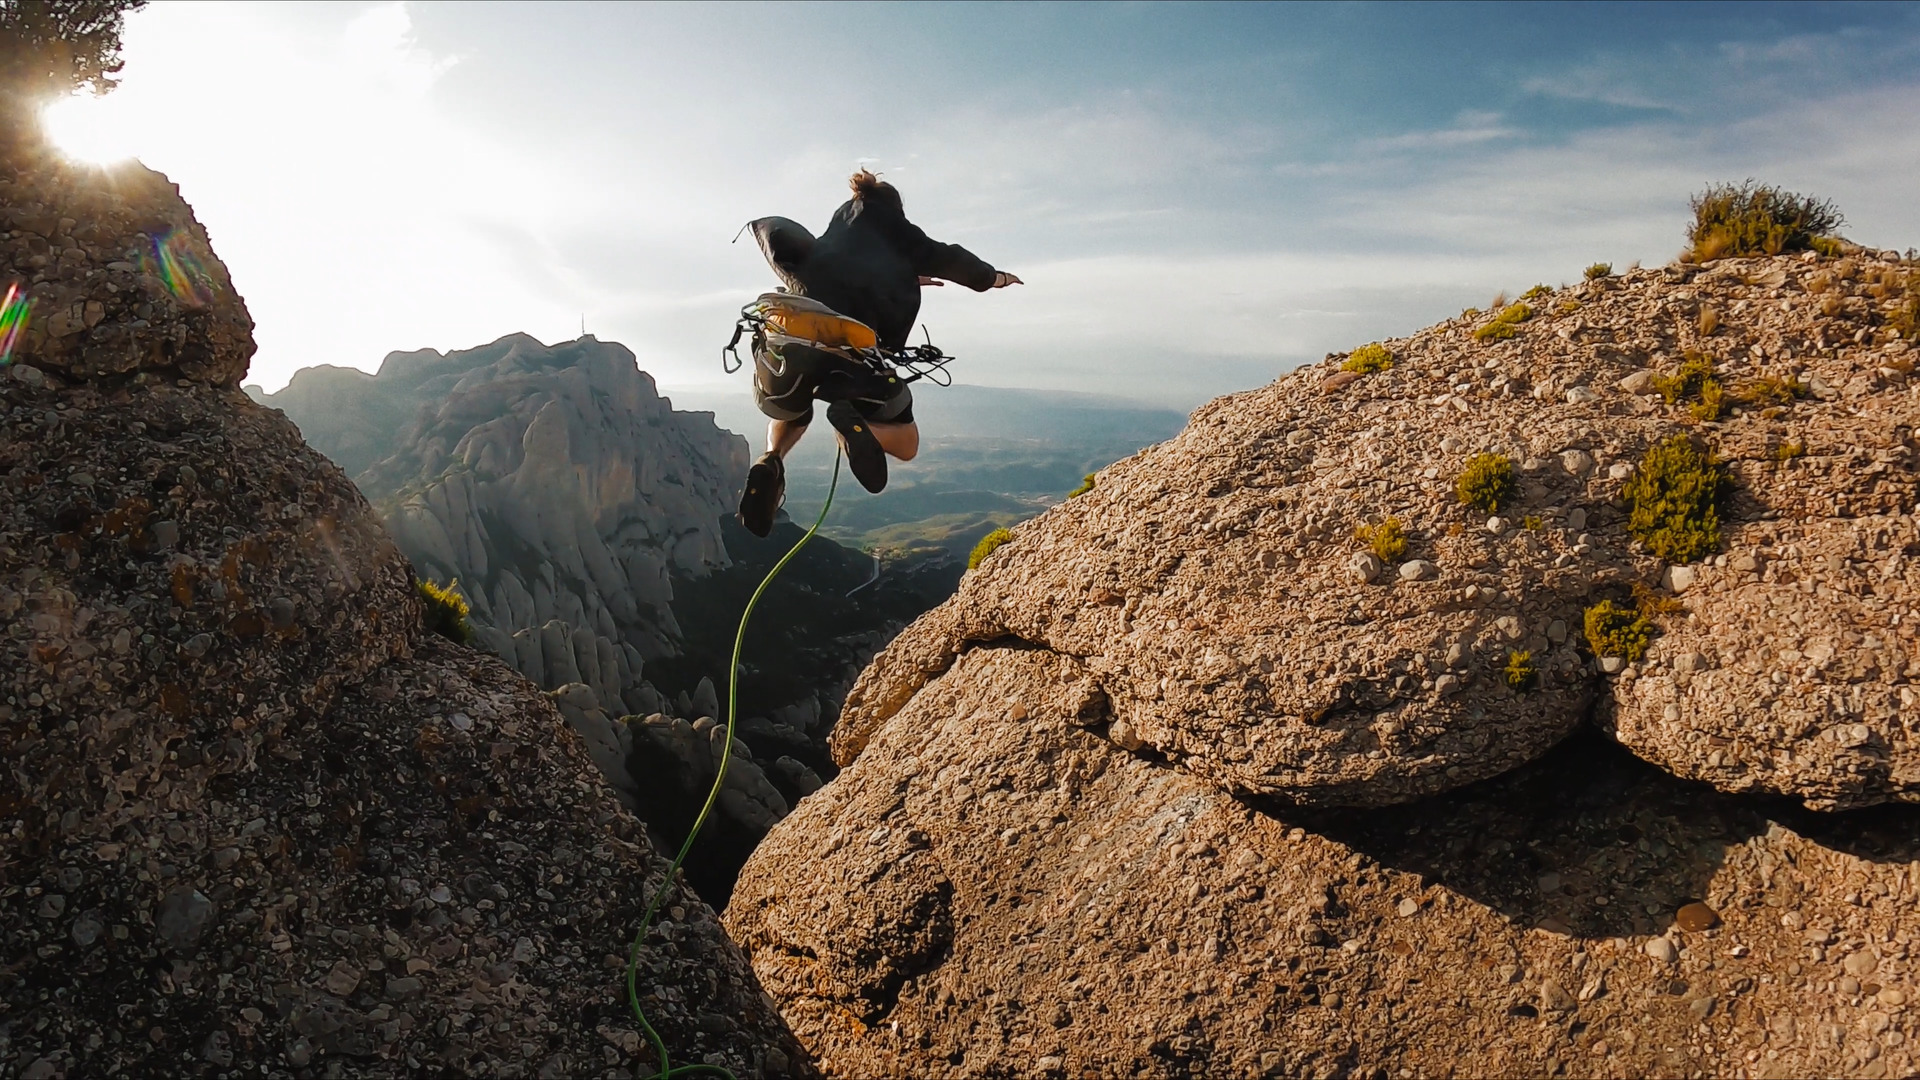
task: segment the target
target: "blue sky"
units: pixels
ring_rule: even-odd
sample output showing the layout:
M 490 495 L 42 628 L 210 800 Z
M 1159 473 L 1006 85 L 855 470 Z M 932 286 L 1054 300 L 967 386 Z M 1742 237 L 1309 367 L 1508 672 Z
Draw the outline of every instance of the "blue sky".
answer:
M 1687 196 L 1707 181 L 1755 177 L 1834 198 L 1861 242 L 1900 249 L 1920 243 L 1920 5 L 717 5 L 336 4 L 322 6 L 158 3 L 130 20 L 123 90 L 61 116 L 70 140 L 138 154 L 182 184 L 260 323 L 254 379 L 276 388 L 299 366 L 324 362 L 372 368 L 389 349 L 470 347 L 516 329 L 553 341 L 588 330 L 629 345 L 665 386 L 720 382 L 716 354 L 738 305 L 773 282 L 752 246 L 728 242 L 743 221 L 776 212 L 819 227 L 843 197 L 846 172 L 865 162 L 897 183 L 915 220 L 1029 281 L 996 294 L 929 289 L 924 318 L 971 383 L 1111 391 L 1183 406 L 1264 381 L 1324 352 L 1415 329 L 1503 290 L 1573 279 L 1589 261 L 1664 263 L 1679 249 Z

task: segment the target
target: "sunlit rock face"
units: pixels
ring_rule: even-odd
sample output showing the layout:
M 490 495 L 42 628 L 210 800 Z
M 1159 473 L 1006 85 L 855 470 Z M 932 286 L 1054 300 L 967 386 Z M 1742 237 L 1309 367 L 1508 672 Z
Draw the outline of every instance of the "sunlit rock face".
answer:
M 132 162 L 105 168 L 72 163 L 30 144 L 8 146 L 9 167 L 0 172 L 0 224 L 8 230 L 1 243 L 10 282 L 20 282 L 32 304 L 31 317 L 13 359 L 42 370 L 80 377 L 143 373 L 226 387 L 237 386 L 254 351 L 251 320 L 222 263 L 212 253 L 207 233 L 166 176 Z
M 1841 257 L 1748 258 L 1644 270 L 1526 296 L 1530 314 L 1493 331 L 1477 312 L 1383 343 L 1392 366 L 1346 371 L 1340 355 L 1198 409 L 1183 434 L 1099 472 L 1090 490 L 1015 528 L 948 599 L 892 641 L 851 690 L 832 744 L 844 772 L 778 824 L 742 870 L 726 920 L 790 1022 L 830 1072 L 846 1075 L 1911 1075 L 1920 804 L 1919 384 L 1910 340 L 1912 262 L 1856 249 Z M 1491 509 L 1463 506 L 1461 479 L 1481 454 L 1505 459 L 1512 485 Z M 1650 449 L 1707 447 L 1725 473 L 1717 499 L 1707 466 L 1675 474 Z M 1645 632 L 1634 648 L 1586 628 L 1618 603 Z M 1706 362 L 1725 396 L 1712 400 L 1676 374 Z M 1684 510 L 1697 547 L 1649 543 Z M 1402 526 L 1402 551 L 1370 543 L 1388 518 Z

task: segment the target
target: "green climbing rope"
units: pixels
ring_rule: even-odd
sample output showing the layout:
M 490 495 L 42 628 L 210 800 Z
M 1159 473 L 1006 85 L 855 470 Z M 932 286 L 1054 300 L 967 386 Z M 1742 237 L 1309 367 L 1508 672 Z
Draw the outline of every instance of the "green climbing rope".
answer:
M 685 840 L 669 866 L 663 883 L 645 909 L 642 921 L 632 941 L 626 981 L 631 1010 L 654 1047 L 660 1066 L 653 1080 L 666 1080 L 697 1072 L 713 1073 L 734 1080 L 734 1075 L 724 1067 L 702 1063 L 671 1067 L 665 1041 L 644 1015 L 638 996 L 637 975 L 641 946 L 700 830 L 716 802 L 730 762 L 736 719 L 740 658 L 748 621 L 760 598 L 775 578 L 819 530 L 831 506 L 842 456 L 837 452 L 827 498 L 811 528 L 773 567 L 752 594 L 740 619 L 730 665 L 726 737 L 715 781 Z

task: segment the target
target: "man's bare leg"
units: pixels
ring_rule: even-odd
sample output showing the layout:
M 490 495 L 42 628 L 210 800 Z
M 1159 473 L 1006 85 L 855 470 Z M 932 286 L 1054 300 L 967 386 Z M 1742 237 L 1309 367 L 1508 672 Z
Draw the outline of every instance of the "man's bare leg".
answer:
M 776 455 L 783 459 L 791 452 L 804 435 L 808 426 L 804 423 L 774 419 L 769 421 L 767 437 L 768 452 Z
M 911 461 L 916 457 L 919 446 L 917 422 L 904 423 L 870 422 L 868 426 L 883 449 L 888 455 L 902 461 Z

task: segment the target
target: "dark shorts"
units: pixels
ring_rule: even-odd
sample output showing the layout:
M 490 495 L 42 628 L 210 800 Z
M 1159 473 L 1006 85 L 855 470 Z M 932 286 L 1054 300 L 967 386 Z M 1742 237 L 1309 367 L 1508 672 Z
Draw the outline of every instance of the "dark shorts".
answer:
M 848 400 L 870 422 L 907 424 L 914 422 L 911 393 L 906 383 L 890 372 L 884 374 L 830 351 L 790 342 L 772 348 L 756 337 L 753 393 L 756 406 L 770 418 L 807 425 L 813 418 L 813 401 Z

